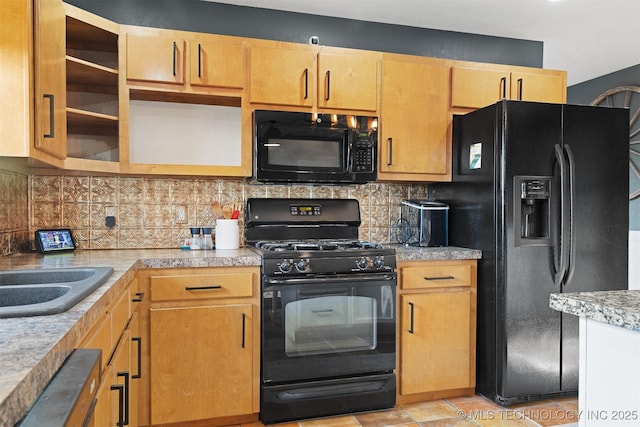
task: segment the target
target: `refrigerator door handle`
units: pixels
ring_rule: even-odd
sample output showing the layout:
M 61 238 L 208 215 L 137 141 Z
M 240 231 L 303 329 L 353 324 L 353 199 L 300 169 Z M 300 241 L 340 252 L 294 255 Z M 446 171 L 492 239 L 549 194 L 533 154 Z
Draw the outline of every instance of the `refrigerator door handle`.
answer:
M 575 161 L 570 145 L 566 144 L 563 146 L 568 163 L 569 183 L 569 224 L 568 229 L 569 237 L 568 241 L 569 245 L 567 265 L 567 274 L 565 279 L 563 285 L 570 281 L 574 273 L 575 267 L 575 262 L 574 264 L 575 257 L 576 245 L 575 241 L 576 239 L 574 225 L 575 199 Z
M 565 156 L 562 147 L 557 143 L 554 148 L 555 150 L 555 155 L 558 162 L 560 173 L 560 221 L 559 264 L 555 274 L 554 280 L 555 286 L 560 287 L 566 274 L 567 268 L 567 260 L 568 254 L 566 241 L 566 231 L 568 206 L 567 206 L 566 181 L 567 176 Z

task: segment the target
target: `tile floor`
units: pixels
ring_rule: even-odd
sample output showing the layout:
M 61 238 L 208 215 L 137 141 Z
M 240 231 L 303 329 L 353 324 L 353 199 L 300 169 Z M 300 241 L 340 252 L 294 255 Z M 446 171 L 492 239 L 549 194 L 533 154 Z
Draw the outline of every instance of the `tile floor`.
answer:
M 495 404 L 482 396 L 471 396 L 445 399 L 434 401 L 404 405 L 391 410 L 287 423 L 277 424 L 273 427 L 435 427 L 460 427 L 465 426 L 500 427 L 576 427 L 578 423 L 578 403 L 576 397 L 567 397 L 526 403 L 505 408 Z M 243 427 L 261 427 L 261 423 L 243 424 Z

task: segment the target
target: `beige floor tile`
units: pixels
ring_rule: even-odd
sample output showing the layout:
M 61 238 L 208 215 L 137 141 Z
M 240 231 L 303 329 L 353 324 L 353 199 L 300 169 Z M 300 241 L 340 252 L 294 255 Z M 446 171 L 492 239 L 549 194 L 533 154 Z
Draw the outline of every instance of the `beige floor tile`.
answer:
M 300 427 L 359 427 L 360 425 L 354 416 L 339 416 L 337 417 L 325 418 L 303 421 L 299 422 Z
M 533 420 L 541 426 L 546 427 L 573 423 L 578 422 L 578 412 L 575 410 L 566 408 L 558 404 L 553 403 L 549 403 L 544 405 L 531 406 L 524 408 L 517 409 L 517 412 L 521 413 L 529 419 Z
M 460 409 L 457 408 L 445 400 L 436 400 L 436 401 L 416 403 L 412 404 L 404 405 L 403 408 L 407 413 L 410 416 L 416 421 L 421 422 L 438 420 L 443 419 L 450 419 L 458 417 Z
M 497 411 L 489 410 L 485 411 L 471 412 L 468 418 L 483 427 L 538 427 L 538 425 L 525 417 L 524 415 L 516 411 L 502 408 L 502 409 Z
M 422 422 L 419 424 L 423 427 L 467 427 L 471 426 L 476 427 L 479 425 L 469 420 L 454 418 L 446 418 L 448 419 L 443 419 L 431 421 Z
M 414 420 L 401 408 L 396 408 L 391 410 L 366 413 L 357 415 L 355 417 L 362 427 L 379 427 L 394 426 L 404 424 L 411 424 Z

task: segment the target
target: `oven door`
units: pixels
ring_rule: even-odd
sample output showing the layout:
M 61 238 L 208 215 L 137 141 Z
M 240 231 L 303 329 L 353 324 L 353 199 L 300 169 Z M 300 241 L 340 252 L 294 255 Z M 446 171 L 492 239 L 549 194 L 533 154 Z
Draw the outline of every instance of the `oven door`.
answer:
M 262 381 L 266 384 L 272 384 L 392 371 L 395 367 L 396 286 L 397 278 L 395 273 L 379 273 L 297 278 L 263 278 L 262 313 Z

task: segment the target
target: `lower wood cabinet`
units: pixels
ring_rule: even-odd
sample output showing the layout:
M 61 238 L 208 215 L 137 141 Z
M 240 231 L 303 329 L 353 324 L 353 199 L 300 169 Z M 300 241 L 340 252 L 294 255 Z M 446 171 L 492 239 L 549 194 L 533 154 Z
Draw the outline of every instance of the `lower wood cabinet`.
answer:
M 143 270 L 138 272 L 142 292 L 150 294 L 147 318 L 140 325 L 143 343 L 147 334 L 149 342 L 148 348 L 143 347 L 143 374 L 147 379 L 140 384 L 140 425 L 158 425 L 173 424 L 183 426 L 210 426 L 236 424 L 256 421 L 259 410 L 259 373 L 260 369 L 259 322 L 259 267 L 229 267 Z
M 102 350 L 102 372 L 101 379 L 97 392 L 94 413 L 89 426 L 96 427 L 130 426 L 134 427 L 138 426 L 139 386 L 141 360 L 140 358 L 142 341 L 138 333 L 138 313 L 132 303 L 132 295 L 139 296 L 137 289 L 137 282 L 135 278 L 107 309 L 91 331 L 80 344 L 79 348 L 97 348 Z
M 443 261 L 416 261 L 399 263 L 399 312 L 398 337 L 399 341 L 398 402 L 404 403 L 471 394 L 475 387 L 476 300 L 477 260 L 447 260 Z
M 151 362 L 151 420 L 153 424 L 183 422 L 252 413 L 252 381 L 253 317 L 251 304 L 232 304 L 152 309 L 150 314 Z

